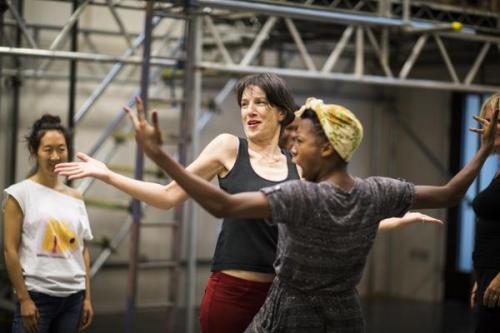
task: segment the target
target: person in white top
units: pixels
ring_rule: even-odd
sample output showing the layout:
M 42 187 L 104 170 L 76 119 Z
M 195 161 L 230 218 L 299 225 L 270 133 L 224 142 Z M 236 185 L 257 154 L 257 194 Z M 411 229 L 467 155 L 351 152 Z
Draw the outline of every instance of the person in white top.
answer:
M 56 164 L 67 161 L 70 154 L 70 133 L 62 126 L 59 116 L 44 115 L 34 123 L 31 133 L 26 139 L 31 156 L 36 162 L 36 172 L 30 177 L 5 189 L 4 212 L 4 251 L 7 270 L 18 300 L 12 328 L 12 333 L 72 333 L 88 327 L 92 321 L 93 311 L 91 301 L 89 271 L 90 257 L 84 241 L 92 239 L 92 235 L 85 206 L 80 193 L 64 184 L 58 177 L 54 170 Z

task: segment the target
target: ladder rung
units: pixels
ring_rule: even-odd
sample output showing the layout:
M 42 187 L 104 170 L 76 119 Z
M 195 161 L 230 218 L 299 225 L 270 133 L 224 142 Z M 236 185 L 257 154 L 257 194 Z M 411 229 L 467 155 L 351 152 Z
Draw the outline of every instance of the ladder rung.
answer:
M 125 165 L 107 164 L 107 167 L 113 171 L 120 173 L 124 173 L 133 174 L 135 171 L 135 167 L 129 165 Z M 165 178 L 165 174 L 161 169 L 157 168 L 145 168 L 142 172 L 146 175 L 153 176 L 157 178 Z
M 153 309 L 158 308 L 173 307 L 175 304 L 172 302 L 160 302 L 158 303 L 146 303 L 138 304 L 136 305 L 136 309 L 140 310 Z
M 119 201 L 112 201 L 100 199 L 86 197 L 85 196 L 84 201 L 87 206 L 90 206 L 102 208 L 120 210 L 128 210 L 129 208 L 129 202 Z
M 172 228 L 178 227 L 178 223 L 176 222 L 143 222 L 145 223 L 141 223 L 140 226 L 146 228 L 167 227 L 174 227 Z
M 123 132 L 125 131 L 118 130 L 113 133 L 113 138 L 118 142 L 124 142 L 128 140 L 134 140 L 135 136 L 133 132 L 129 131 Z M 172 133 L 167 133 L 162 131 L 162 136 L 164 139 L 163 146 L 170 145 L 176 145 L 181 144 L 182 140 L 180 136 L 171 134 Z
M 184 102 L 184 99 L 182 98 L 169 98 L 153 97 L 149 97 L 148 100 L 150 107 L 152 103 L 153 104 L 160 104 L 158 103 L 167 104 L 179 104 Z
M 166 268 L 174 268 L 178 266 L 178 263 L 174 261 L 170 260 L 164 260 L 158 259 L 160 260 L 153 260 L 143 261 L 138 263 L 138 268 L 143 269 L 147 269 Z

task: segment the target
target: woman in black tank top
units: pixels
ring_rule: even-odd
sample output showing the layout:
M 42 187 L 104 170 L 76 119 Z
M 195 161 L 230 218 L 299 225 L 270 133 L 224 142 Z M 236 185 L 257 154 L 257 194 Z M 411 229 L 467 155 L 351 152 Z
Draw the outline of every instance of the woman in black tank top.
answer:
M 278 141 L 283 130 L 294 118 L 293 112 L 298 109 L 284 80 L 273 74 L 267 73 L 243 77 L 237 85 L 236 92 L 246 138 L 240 139 L 230 134 L 221 134 L 209 143 L 199 156 L 187 169 L 208 180 L 218 175 L 221 188 L 232 193 L 254 190 L 300 177 L 289 153 L 279 148 Z M 224 220 L 222 230 L 219 236 L 212 266 L 212 272 L 201 306 L 201 326 L 203 332 L 234 333 L 243 332 L 264 301 L 269 287 L 274 275 L 273 263 L 275 256 L 277 237 L 277 229 L 266 224 L 263 220 L 258 223 L 250 223 L 246 219 L 229 222 Z M 58 165 L 57 172 L 72 179 L 90 176 L 98 178 L 138 199 L 156 207 L 167 209 L 179 204 L 187 199 L 186 193 L 174 182 L 165 186 L 157 184 L 133 180 L 110 171 L 104 164 L 80 152 L 77 156 L 83 161 Z M 144 114 L 141 98 L 136 98 L 136 105 L 140 115 Z
M 471 306 L 475 310 L 476 318 L 476 333 L 487 333 L 500 332 L 500 209 L 498 203 L 500 199 L 500 169 L 497 174 L 488 187 L 478 194 L 473 201 L 473 208 L 476 214 L 477 219 L 473 257 L 473 262 L 475 277 L 475 281 L 471 296 Z M 490 120 L 495 107 L 500 107 L 500 94 L 497 93 L 486 100 L 484 103 L 480 113 L 480 117 Z M 500 136 L 497 134 L 494 147 L 497 155 L 500 155 Z M 497 132 L 500 133 L 500 125 Z

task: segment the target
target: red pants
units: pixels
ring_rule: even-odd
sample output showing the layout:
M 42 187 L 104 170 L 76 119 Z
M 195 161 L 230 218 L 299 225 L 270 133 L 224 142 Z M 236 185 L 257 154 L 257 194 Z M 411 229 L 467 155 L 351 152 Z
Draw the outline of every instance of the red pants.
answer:
M 200 319 L 201 329 L 203 333 L 242 333 L 247 327 L 264 302 L 271 283 L 250 281 L 235 277 L 219 272 L 213 272 L 209 278 L 201 304 L 200 315 Z

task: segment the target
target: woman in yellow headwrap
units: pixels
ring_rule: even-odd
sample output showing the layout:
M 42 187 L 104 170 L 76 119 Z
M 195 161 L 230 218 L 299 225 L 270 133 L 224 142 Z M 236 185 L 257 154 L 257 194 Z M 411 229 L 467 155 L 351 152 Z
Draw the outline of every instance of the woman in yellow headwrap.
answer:
M 148 126 L 147 121 L 131 115 L 135 127 L 137 140 L 147 155 L 161 167 L 196 200 L 206 209 L 216 216 L 264 218 L 270 223 L 279 226 L 279 241 L 275 265 L 276 275 L 266 300 L 246 331 L 257 332 L 364 332 L 364 326 L 358 296 L 355 288 L 360 279 L 367 256 L 375 237 L 379 221 L 392 216 L 401 216 L 411 208 L 434 208 L 451 206 L 457 203 L 463 196 L 492 149 L 500 105 L 494 112 L 491 122 L 478 118 L 483 128 L 475 130 L 482 134 L 480 148 L 469 164 L 444 186 L 417 186 L 404 181 L 383 177 L 357 178 L 348 173 L 348 161 L 361 142 L 363 130 L 361 124 L 349 110 L 337 105 L 325 105 L 321 100 L 309 99 L 297 114 L 301 118 L 294 150 L 296 161 L 302 168 L 305 181 L 299 180 L 290 181 L 254 192 L 245 192 L 231 195 L 217 188 L 201 178 L 188 172 L 162 149 L 157 117 L 153 113 L 153 127 Z

